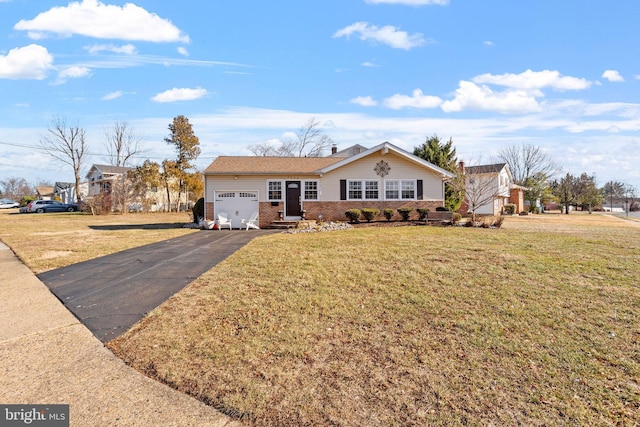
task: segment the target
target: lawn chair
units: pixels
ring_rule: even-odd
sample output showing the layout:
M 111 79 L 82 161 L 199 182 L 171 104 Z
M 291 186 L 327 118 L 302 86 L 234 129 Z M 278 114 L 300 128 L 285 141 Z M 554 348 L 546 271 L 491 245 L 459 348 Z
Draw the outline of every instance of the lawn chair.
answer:
M 256 229 L 260 229 L 260 228 L 257 223 L 258 216 L 258 212 L 253 212 L 250 218 L 248 219 L 241 219 L 241 224 L 246 225 L 246 232 L 250 228 Z
M 231 231 L 232 227 L 232 220 L 228 219 L 228 217 L 227 213 L 221 212 L 218 215 L 218 226 L 220 230 L 224 227 L 228 227 Z

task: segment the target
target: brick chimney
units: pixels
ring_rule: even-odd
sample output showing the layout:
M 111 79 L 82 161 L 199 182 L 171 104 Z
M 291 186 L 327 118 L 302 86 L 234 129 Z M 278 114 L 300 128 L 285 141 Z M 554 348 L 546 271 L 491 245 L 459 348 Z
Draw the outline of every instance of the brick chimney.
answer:
M 336 154 L 337 152 L 337 148 L 336 144 L 333 144 L 331 148 L 331 154 Z
M 463 176 L 465 173 L 465 165 L 463 161 L 461 161 L 458 163 L 458 167 L 462 174 Z

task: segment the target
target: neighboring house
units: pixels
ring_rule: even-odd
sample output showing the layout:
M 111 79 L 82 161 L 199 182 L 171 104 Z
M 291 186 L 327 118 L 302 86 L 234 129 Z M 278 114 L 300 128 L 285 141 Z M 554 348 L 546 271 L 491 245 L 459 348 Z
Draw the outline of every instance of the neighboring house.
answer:
M 63 203 L 74 203 L 77 201 L 75 185 L 76 184 L 72 183 L 56 182 L 54 186 L 54 198 L 61 201 Z M 83 200 L 88 194 L 88 186 L 86 182 L 81 182 L 79 186 L 80 196 L 80 200 Z
M 505 204 L 515 204 L 515 214 L 524 211 L 524 192 L 526 188 L 518 185 L 513 182 L 513 178 L 507 163 L 473 166 L 465 167 L 463 163 L 459 166 L 463 171 L 465 178 L 465 200 L 459 212 L 463 214 L 470 213 L 475 204 L 475 214 L 486 215 L 499 215 L 503 213 L 503 208 Z
M 38 186 L 36 187 L 37 199 L 42 200 L 53 200 L 54 196 L 54 187 L 48 186 Z
M 154 212 L 168 210 L 169 206 L 166 189 L 153 186 L 141 194 L 135 192 L 132 184 L 127 177 L 127 172 L 134 170 L 134 168 L 94 164 L 86 175 L 89 187 L 88 195 L 91 197 L 101 193 L 112 193 L 117 196 L 117 200 L 122 200 L 121 205 L 126 203 L 128 211 L 141 211 L 141 210 Z M 170 193 L 172 210 L 176 210 L 178 195 L 177 191 L 171 190 Z M 116 202 L 114 209 L 120 209 Z M 181 203 L 185 204 L 184 199 Z
M 243 157 L 219 156 L 205 171 L 205 217 L 209 220 L 216 219 L 219 213 L 224 212 L 233 222 L 233 227 L 239 227 L 242 219 L 250 218 L 253 212 L 259 212 L 259 226 L 264 227 L 279 219 L 296 220 L 304 217 L 308 219 L 345 220 L 345 211 L 351 208 L 373 207 L 380 210 L 405 206 L 416 208 L 420 207 L 434 209 L 444 205 L 444 183 L 453 178 L 453 174 L 391 144 L 386 142 L 370 149 L 354 147 L 342 151 L 342 156 L 334 149 L 331 157 Z
M 103 192 L 111 192 L 113 187 L 118 179 L 123 179 L 128 171 L 133 169 L 129 167 L 122 167 L 107 165 L 103 165 L 93 164 L 86 176 L 88 183 L 88 196 L 91 197 Z

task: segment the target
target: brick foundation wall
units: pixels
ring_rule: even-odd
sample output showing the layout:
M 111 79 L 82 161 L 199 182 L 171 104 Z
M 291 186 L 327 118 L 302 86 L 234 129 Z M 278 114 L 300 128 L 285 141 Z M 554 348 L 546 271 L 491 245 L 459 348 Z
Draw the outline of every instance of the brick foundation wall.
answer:
M 370 208 L 375 208 L 380 210 L 380 216 L 376 220 L 384 219 L 383 214 L 383 209 L 390 208 L 394 210 L 394 215 L 391 220 L 399 220 L 401 217 L 396 210 L 401 207 L 409 207 L 413 208 L 410 219 L 418 219 L 418 214 L 415 209 L 422 208 L 427 208 L 434 212 L 437 207 L 442 207 L 444 203 L 436 201 L 383 201 L 385 202 L 376 201 L 370 202 L 362 201 L 315 202 L 305 201 L 304 208 L 306 212 L 306 219 L 318 219 L 321 214 L 323 221 L 347 221 L 345 214 L 346 211 L 353 208 L 357 209 Z
M 433 201 L 386 201 L 382 202 L 378 201 L 373 202 L 359 201 L 315 202 L 305 201 L 303 206 L 306 213 L 306 219 L 317 220 L 321 214 L 323 221 L 348 221 L 345 212 L 350 209 L 376 208 L 380 210 L 380 216 L 375 220 L 381 220 L 385 218 L 382 216 L 384 208 L 390 208 L 394 210 L 394 215 L 391 220 L 400 220 L 401 216 L 397 212 L 397 208 L 404 207 L 409 207 L 413 208 L 410 219 L 417 219 L 418 215 L 415 209 L 422 208 L 427 208 L 434 212 L 437 207 L 443 206 L 443 202 Z M 280 201 L 277 205 L 273 206 L 271 202 L 259 202 L 259 227 L 264 228 L 269 226 L 271 222 L 279 219 L 279 211 L 284 211 L 284 203 Z M 206 202 L 206 219 L 211 221 L 214 220 L 214 202 Z

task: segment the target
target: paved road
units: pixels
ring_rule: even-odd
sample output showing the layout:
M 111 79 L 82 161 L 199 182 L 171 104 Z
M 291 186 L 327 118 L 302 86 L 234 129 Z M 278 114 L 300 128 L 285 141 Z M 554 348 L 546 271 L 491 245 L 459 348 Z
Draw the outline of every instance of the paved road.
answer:
M 203 231 L 125 251 L 42 273 L 38 276 L 75 316 L 101 341 L 106 342 L 122 334 L 151 310 L 159 305 L 192 281 L 256 237 L 274 232 L 274 230 L 220 231 Z

